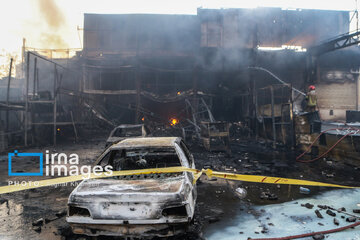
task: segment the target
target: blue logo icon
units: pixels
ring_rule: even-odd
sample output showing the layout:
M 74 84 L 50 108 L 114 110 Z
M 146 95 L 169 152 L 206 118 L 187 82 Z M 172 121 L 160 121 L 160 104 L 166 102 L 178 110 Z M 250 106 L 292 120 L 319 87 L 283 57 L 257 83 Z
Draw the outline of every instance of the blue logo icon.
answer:
M 43 176 L 43 153 L 18 153 L 17 149 L 16 151 L 15 149 L 14 153 L 8 153 L 8 175 L 11 176 Z M 12 172 L 12 157 L 16 157 L 39 157 L 40 161 L 40 167 L 39 172 L 22 172 L 16 173 L 18 172 Z

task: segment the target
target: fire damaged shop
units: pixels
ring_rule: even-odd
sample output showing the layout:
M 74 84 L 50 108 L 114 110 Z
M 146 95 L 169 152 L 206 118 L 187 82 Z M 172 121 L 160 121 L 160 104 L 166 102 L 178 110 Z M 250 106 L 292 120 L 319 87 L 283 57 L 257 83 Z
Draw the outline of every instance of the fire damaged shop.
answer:
M 199 7 L 195 14 L 123 14 L 83 13 L 83 27 L 77 27 L 82 47 L 75 49 L 33 48 L 24 37 L 20 62 L 11 58 L 8 75 L 0 79 L 0 150 L 1 154 L 0 217 L 0 239 L 52 239 L 56 240 L 95 239 L 257 239 L 358 239 L 360 220 L 359 186 L 360 152 L 360 31 L 358 27 L 358 11 L 299 9 L 290 9 L 270 7 L 213 9 Z M 57 169 L 62 169 L 56 176 L 42 175 L 44 153 L 58 156 Z M 90 168 L 92 172 L 73 175 L 67 171 L 72 163 L 61 158 L 73 154 L 78 155 L 77 167 Z M 12 182 L 39 182 L 29 187 Z M 76 186 L 65 184 L 77 182 Z
M 305 100 L 308 86 L 312 85 L 316 86 L 317 108 L 318 116 L 307 124 L 316 124 L 312 121 L 334 122 L 339 121 L 347 122 L 356 120 L 346 119 L 346 112 L 356 112 L 359 108 L 357 52 L 356 42 L 352 41 L 355 36 L 344 34 L 350 29 L 349 12 L 341 11 L 301 10 L 284 10 L 273 8 L 239 9 L 198 9 L 198 15 L 84 14 L 84 48 L 79 59 L 82 69 L 82 79 L 79 90 L 86 95 L 93 108 L 103 111 L 109 121 L 141 123 L 146 123 L 154 128 L 158 124 L 170 124 L 182 129 L 182 136 L 186 138 L 201 137 L 202 128 L 208 127 L 201 122 L 225 121 L 230 122 L 240 122 L 250 128 L 258 136 L 273 142 L 274 147 L 279 144 L 295 147 L 310 144 L 312 131 L 298 132 L 297 119 L 307 112 Z M 310 137 L 307 143 L 302 141 L 306 136 Z

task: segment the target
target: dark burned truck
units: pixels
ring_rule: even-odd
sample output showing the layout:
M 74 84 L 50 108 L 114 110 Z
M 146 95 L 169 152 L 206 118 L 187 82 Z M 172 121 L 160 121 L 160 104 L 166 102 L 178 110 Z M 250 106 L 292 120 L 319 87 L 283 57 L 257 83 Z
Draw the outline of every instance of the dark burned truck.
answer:
M 71 193 L 68 200 L 68 213 L 67 220 L 75 234 L 84 234 L 90 236 L 97 236 L 101 235 L 131 237 L 166 237 L 185 232 L 193 217 L 197 193 L 193 183 L 194 177 L 192 173 L 185 172 L 177 173 L 159 173 L 121 176 L 98 179 L 90 179 L 82 181 Z M 158 168 L 183 166 L 184 167 L 195 168 L 193 157 L 184 143 L 180 138 L 172 137 L 160 137 L 156 138 L 138 138 L 126 139 L 108 148 L 98 159 L 95 164 L 103 166 L 111 165 L 114 171 L 123 170 Z

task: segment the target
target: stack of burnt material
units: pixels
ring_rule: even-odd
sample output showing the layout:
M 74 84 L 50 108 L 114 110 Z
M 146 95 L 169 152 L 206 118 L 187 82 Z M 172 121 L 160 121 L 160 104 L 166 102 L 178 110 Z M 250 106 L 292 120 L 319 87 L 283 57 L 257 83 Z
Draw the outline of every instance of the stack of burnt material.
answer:
M 360 111 L 347 111 L 347 117 L 346 122 L 330 122 L 320 121 L 319 118 L 318 112 L 308 113 L 302 113 L 296 116 L 295 117 L 295 124 L 296 142 L 299 149 L 305 150 L 311 145 L 311 153 L 315 156 L 320 156 L 327 153 L 325 156 L 335 160 L 344 161 L 349 164 L 359 166 L 360 164 Z
M 230 124 L 227 122 L 218 121 L 212 122 L 207 122 L 203 121 L 202 123 L 201 121 L 201 138 L 204 146 L 206 150 L 211 151 L 216 151 L 225 152 L 229 154 L 231 153 L 230 144 L 230 137 L 229 130 Z

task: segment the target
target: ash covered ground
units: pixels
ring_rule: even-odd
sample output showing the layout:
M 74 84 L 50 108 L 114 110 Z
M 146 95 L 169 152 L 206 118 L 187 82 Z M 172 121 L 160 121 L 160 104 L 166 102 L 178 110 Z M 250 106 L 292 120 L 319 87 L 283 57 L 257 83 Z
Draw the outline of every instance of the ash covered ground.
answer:
M 250 237 L 283 236 L 288 234 L 279 227 L 279 219 L 287 219 L 301 225 L 304 229 L 298 228 L 299 232 L 320 229 L 324 230 L 336 227 L 332 219 L 337 217 L 341 225 L 346 225 L 346 215 L 329 216 L 322 208 L 323 220 L 314 213 L 319 196 L 327 199 L 331 198 L 332 194 L 322 195 L 333 189 L 317 187 L 305 187 L 311 190 L 309 194 L 300 193 L 299 186 L 277 185 L 239 182 L 220 179 L 210 179 L 203 175 L 197 183 L 198 194 L 196 214 L 194 221 L 186 234 L 170 238 L 172 239 L 246 239 Z M 308 164 L 299 163 L 295 162 L 296 153 L 280 146 L 277 150 L 273 150 L 266 142 L 256 142 L 245 137 L 233 136 L 231 146 L 232 156 L 222 153 L 211 153 L 196 143 L 190 145 L 198 169 L 204 168 L 235 173 L 284 177 L 333 183 L 353 186 L 357 186 L 360 181 L 359 168 L 326 159 Z M 70 193 L 74 189 L 74 185 L 69 184 L 65 186 L 39 188 L 1 195 L 0 200 L 0 238 L 8 240 L 21 239 L 92 239 L 85 236 L 74 235 L 65 220 L 67 199 Z M 59 144 L 56 148 L 48 147 L 20 149 L 21 152 L 38 152 L 46 149 L 51 152 L 78 153 L 81 165 L 92 164 L 104 149 L 106 136 L 97 136 L 75 143 L 70 141 Z M 21 181 L 24 177 L 8 177 L 7 170 L 7 155 L 3 154 L 0 159 L 1 185 L 7 185 L 9 180 L 14 181 Z M 240 187 L 247 191 L 247 196 L 243 199 L 239 198 L 235 190 Z M 348 202 L 344 199 L 335 199 L 336 206 L 340 208 Z M 278 215 L 269 212 L 273 211 L 272 206 L 279 206 Z M 306 228 L 304 224 L 310 222 L 317 229 Z M 24 167 L 31 168 L 31 162 L 23 161 Z M 359 194 L 349 195 L 346 199 L 353 199 Z M 33 181 L 42 179 L 42 177 L 34 177 Z M 315 205 L 308 209 L 306 203 Z M 118 239 L 116 238 L 102 238 L 98 239 Z M 353 209 L 347 209 L 350 213 Z

